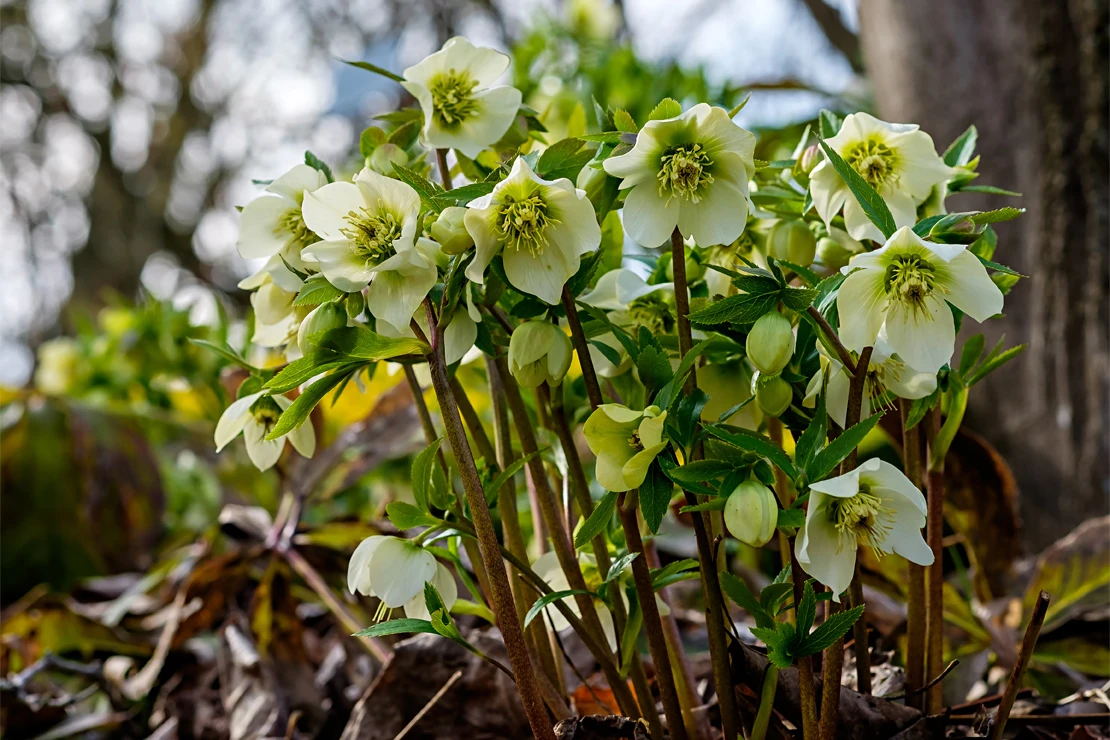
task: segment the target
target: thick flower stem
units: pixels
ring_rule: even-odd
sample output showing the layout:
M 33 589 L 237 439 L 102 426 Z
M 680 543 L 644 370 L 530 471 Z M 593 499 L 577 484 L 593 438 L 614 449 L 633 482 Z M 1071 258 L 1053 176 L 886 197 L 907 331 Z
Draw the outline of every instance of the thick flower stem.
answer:
M 569 483 L 581 516 L 587 520 L 595 509 L 589 491 L 589 486 L 562 400 L 563 386 L 549 390 L 545 384 L 539 388 L 544 401 L 548 403 L 553 427 L 563 449 L 567 464 Z M 662 736 L 663 730 L 642 662 L 638 654 L 631 656 L 630 674 L 637 696 L 639 705 L 653 735 Z M 603 578 L 608 575 L 611 563 L 604 535 L 600 533 L 590 541 L 598 569 Z M 619 599 L 613 599 L 611 609 L 617 636 L 623 635 L 627 622 L 627 615 L 623 602 Z
M 926 618 L 925 567 L 909 562 L 909 577 L 907 603 L 907 650 L 905 655 L 907 704 L 918 709 L 923 709 L 923 696 L 920 690 L 925 682 L 925 656 Z M 921 446 L 920 423 L 909 430 L 905 428 L 911 403 L 901 398 L 899 404 L 903 433 L 903 462 L 905 475 L 920 489 L 922 485 L 921 474 Z
M 536 490 L 536 498 L 555 553 L 571 589 L 586 592 L 588 588 L 568 533 L 562 525 L 554 492 L 547 477 L 543 461 L 537 453 L 538 444 L 519 388 L 508 371 L 504 357 L 497 357 L 497 365 L 523 454 L 529 457 L 528 468 Z M 634 697 L 625 682 L 613 668 L 611 659 L 611 654 L 604 648 L 605 639 L 593 597 L 581 592 L 574 597 L 586 628 L 605 652 L 604 656 L 596 655 L 606 674 L 606 678 L 622 711 L 627 717 L 640 718 Z
M 707 532 L 707 517 L 695 511 L 691 516 L 694 525 L 703 589 L 706 599 L 706 623 L 715 686 L 720 707 L 724 737 L 731 740 L 740 734 L 739 714 L 732 686 L 725 621 L 727 614 L 718 574 L 717 560 Z M 689 314 L 689 299 L 685 258 L 685 248 L 681 232 L 676 226 L 671 236 L 671 246 L 677 320 L 676 324 L 680 354 L 684 358 L 693 346 Z M 695 370 L 691 368 L 683 390 L 685 394 L 693 393 L 697 386 Z M 684 490 L 687 505 L 698 504 L 696 495 Z
M 942 671 L 943 651 L 943 506 L 945 487 L 944 458 L 929 464 L 926 476 L 927 508 L 926 540 L 934 556 L 933 564 L 927 566 L 926 627 L 926 676 L 937 676 Z M 932 460 L 932 443 L 940 429 L 941 416 L 939 409 L 933 408 L 925 418 L 927 444 L 929 448 L 928 459 Z M 931 715 L 942 711 L 943 701 L 942 684 L 939 682 L 925 693 L 925 711 Z
M 806 656 L 798 659 L 800 706 L 802 717 L 802 736 L 804 740 L 812 740 L 818 737 L 819 729 L 819 719 L 816 698 L 816 691 L 813 660 L 812 656 Z M 803 587 L 806 577 L 791 547 L 791 567 L 795 604 L 799 604 L 803 593 Z
M 447 154 L 448 150 L 443 148 L 435 149 L 438 167 L 444 189 L 449 191 L 453 188 L 452 179 L 450 173 L 450 169 L 447 160 Z
M 816 308 L 811 305 L 807 308 L 807 312 L 821 328 L 824 333 L 829 340 L 837 354 L 839 359 L 850 374 L 854 375 L 856 371 L 856 364 L 853 360 L 850 353 L 843 344 L 836 333 L 826 319 Z
M 562 294 L 562 303 L 572 335 L 572 341 L 578 356 L 589 401 L 592 409 L 596 410 L 603 402 L 603 398 L 596 373 L 589 350 L 588 342 L 583 330 L 574 299 L 565 285 Z
M 617 505 L 629 552 L 639 554 L 632 562 L 633 579 L 643 616 L 643 624 L 654 666 L 670 737 L 676 740 L 688 740 L 665 637 L 639 529 L 637 492 L 633 491 L 620 494 Z
M 823 683 L 819 735 L 822 740 L 834 740 L 836 733 L 840 700 L 841 678 L 844 655 L 844 640 L 840 639 L 824 651 L 823 660 Z M 860 353 L 856 368 L 851 380 L 845 418 L 845 429 L 849 429 L 860 421 L 864 388 L 873 348 L 865 347 Z M 864 639 L 855 641 L 855 654 L 859 671 L 866 671 L 870 676 L 870 657 L 865 634 Z M 839 473 L 843 474 L 856 468 L 857 450 L 853 449 L 841 466 Z M 827 604 L 826 619 L 838 610 L 834 603 L 830 600 Z M 853 581 L 859 581 L 858 562 Z
M 483 488 L 449 382 L 443 350 L 443 327 L 436 323 L 433 306 L 426 299 L 425 303 L 430 326 L 435 327 L 428 361 L 447 436 L 460 473 L 471 514 L 482 560 L 488 572 L 493 600 L 492 604 L 503 638 L 523 705 L 533 734 L 541 740 L 555 740 L 555 735 L 546 710 L 517 613 L 489 509 L 485 499 Z
M 775 665 L 768 663 L 764 676 L 761 692 L 759 709 L 753 724 L 750 740 L 764 740 L 768 729 L 778 682 L 779 670 Z

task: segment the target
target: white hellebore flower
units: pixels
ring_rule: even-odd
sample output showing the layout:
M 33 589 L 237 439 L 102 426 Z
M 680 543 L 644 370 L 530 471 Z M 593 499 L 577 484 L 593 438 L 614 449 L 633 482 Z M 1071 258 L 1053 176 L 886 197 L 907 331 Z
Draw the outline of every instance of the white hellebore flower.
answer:
M 861 406 L 861 420 L 869 417 L 876 411 L 883 395 L 888 391 L 896 397 L 912 400 L 923 398 L 931 394 L 937 387 L 936 373 L 920 372 L 910 367 L 894 354 L 885 338 L 881 336 L 876 341 L 867 372 Z M 820 354 L 821 368 L 810 381 L 803 404 L 807 407 L 815 407 L 818 394 L 822 391 L 826 375 L 828 379 L 826 406 L 828 415 L 843 428 L 845 423 L 851 375 L 838 358 L 828 356 L 825 346 L 818 342 L 817 347 Z
M 597 457 L 595 472 L 599 484 L 608 491 L 621 492 L 638 488 L 645 480 L 649 467 L 659 453 L 668 445 L 663 435 L 667 412 L 653 405 L 641 411 L 632 410 L 622 405 L 613 403 L 600 405 L 588 418 L 583 427 L 583 433 L 591 450 Z
M 498 253 L 502 253 L 505 273 L 512 286 L 553 305 L 559 304 L 564 284 L 579 268 L 581 255 L 598 250 L 601 234 L 594 210 L 584 191 L 576 189 L 566 177 L 550 182 L 537 176 L 523 157 L 517 157 L 508 177 L 496 185 L 492 193 L 470 202 L 464 222 L 476 245 L 475 258 L 466 269 L 466 276 L 472 281 L 483 285 L 485 270 Z
M 581 302 L 605 311 L 612 323 L 625 329 L 635 336 L 639 326 L 645 326 L 655 337 L 671 332 L 675 322 L 674 300 L 673 295 L 674 286 L 672 282 L 649 284 L 635 271 L 627 268 L 618 268 L 604 273 L 598 280 L 594 288 L 578 298 Z M 594 338 L 589 347 L 589 352 L 596 372 L 603 377 L 616 377 L 628 370 L 632 364 L 626 349 L 611 331 Z M 599 342 L 613 349 L 621 360 L 616 365 L 600 350 L 593 343 Z
M 908 227 L 902 227 L 880 249 L 855 256 L 841 271 L 847 276 L 839 290 L 837 304 L 840 321 L 840 338 L 848 349 L 857 351 L 874 344 L 882 331 L 893 352 L 911 367 L 922 372 L 935 372 L 950 360 L 954 351 L 955 329 L 949 303 L 981 323 L 1003 309 L 1003 295 L 976 256 L 961 245 L 938 244 L 924 241 Z
M 276 269 L 272 263 L 284 267 L 279 258 L 284 257 L 291 265 L 303 271 L 306 266 L 301 255 L 302 249 L 318 239 L 305 222 L 301 211 L 305 192 L 318 189 L 327 183 L 326 175 L 306 164 L 298 164 L 266 187 L 264 194 L 244 206 L 240 214 L 240 230 L 237 245 L 240 254 L 244 259 L 271 258 L 268 268 Z
M 406 618 L 431 619 L 424 598 L 424 585 L 430 581 L 438 591 L 448 611 L 456 603 L 458 595 L 456 582 L 450 571 L 425 548 L 409 540 L 397 537 L 377 535 L 363 540 L 352 554 L 348 569 L 348 587 L 351 592 L 376 597 L 389 609 L 403 607 Z
M 312 457 L 315 449 L 315 436 L 312 424 L 306 422 L 287 434 L 273 440 L 267 440 L 266 436 L 272 431 L 282 412 L 292 404 L 291 400 L 282 395 L 270 396 L 261 391 L 237 399 L 223 413 L 217 424 L 214 437 L 217 453 L 242 432 L 245 440 L 249 458 L 258 469 L 264 471 L 272 467 L 280 457 L 287 439 L 303 457 Z
M 417 99 L 425 116 L 422 131 L 423 143 L 429 148 L 456 149 L 470 158 L 475 158 L 487 147 L 501 139 L 515 119 L 522 100 L 521 91 L 509 86 L 491 87 L 507 68 L 510 62 L 509 56 L 489 48 L 474 46 L 464 37 L 454 37 L 446 42 L 441 50 L 432 54 L 417 64 L 404 70 L 402 86 Z
M 305 221 L 323 240 L 308 247 L 304 253 L 315 258 L 328 281 L 338 289 L 349 292 L 360 291 L 369 284 L 367 306 L 372 315 L 395 326 L 406 326 L 421 302 L 435 284 L 438 276 L 435 258 L 439 246 L 427 239 L 416 240 L 420 202 L 417 192 L 408 184 L 388 178 L 364 168 L 352 182 L 331 183 L 312 193 L 306 194 L 303 207 Z
M 928 198 L 934 186 L 952 178 L 955 172 L 936 152 L 932 139 L 916 125 L 887 123 L 865 113 L 855 113 L 846 117 L 838 133 L 825 141 L 883 197 L 898 227 L 911 226 L 916 222 L 917 206 Z M 810 190 L 816 210 L 827 226 L 842 208 L 848 233 L 854 238 L 882 241 L 882 234 L 870 220 L 830 162 L 826 158 L 810 174 Z
M 623 179 L 619 189 L 630 189 L 624 204 L 624 227 L 633 240 L 646 247 L 655 247 L 666 241 L 677 226 L 684 237 L 691 237 L 702 247 L 730 243 L 743 233 L 749 210 L 749 179 L 753 175 L 755 136 L 731 121 L 725 110 L 700 103 L 676 118 L 650 121 L 638 132 L 635 146 L 628 153 L 605 160 L 604 169 L 609 174 Z
M 853 576 L 858 545 L 867 545 L 879 556 L 893 552 L 922 567 L 933 563 L 933 554 L 920 533 L 926 522 L 926 501 L 920 490 L 895 466 L 877 459 L 869 459 L 847 474 L 810 484 L 811 493 L 805 523 L 796 540 L 796 556 L 805 571 L 832 590 L 834 601 L 847 589 Z

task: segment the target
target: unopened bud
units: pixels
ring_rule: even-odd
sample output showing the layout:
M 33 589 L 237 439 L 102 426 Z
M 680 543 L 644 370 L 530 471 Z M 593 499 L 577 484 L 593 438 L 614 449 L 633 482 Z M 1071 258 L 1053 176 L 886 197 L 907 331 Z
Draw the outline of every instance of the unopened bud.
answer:
M 302 321 L 298 329 L 297 343 L 303 354 L 307 355 L 314 351 L 324 333 L 330 330 L 347 326 L 348 322 L 347 311 L 340 302 L 329 302 L 319 306 L 308 314 Z
M 945 216 L 936 222 L 930 230 L 926 240 L 943 243 L 970 243 L 975 241 L 985 228 L 985 225 L 977 224 L 969 218 L 970 213 L 958 213 Z
M 807 266 L 812 263 L 816 252 L 816 240 L 813 233 L 802 219 L 783 219 L 776 222 L 769 232 L 767 244 L 768 254 L 778 260 L 784 260 L 802 266 Z
M 701 278 L 704 273 L 704 268 L 694 252 L 687 250 L 685 254 L 685 267 L 687 284 L 692 283 Z M 665 273 L 668 281 L 674 281 L 674 266 L 673 260 L 667 262 L 665 268 Z
M 756 480 L 749 480 L 739 485 L 727 498 L 724 511 L 724 521 L 730 533 L 740 541 L 754 547 L 761 547 L 769 542 L 775 534 L 778 516 L 778 506 L 773 492 L 766 486 Z
M 558 385 L 570 367 L 573 349 L 570 339 L 558 326 L 544 320 L 532 320 L 520 325 L 512 332 L 508 355 L 510 372 L 521 386 L 531 388 L 537 387 L 545 382 L 553 386 Z
M 838 241 L 830 237 L 824 237 L 817 242 L 817 256 L 822 265 L 833 271 L 838 271 L 848 263 L 854 253 L 850 250 L 846 248 Z
M 800 171 L 805 174 L 809 174 L 816 166 L 819 160 L 820 151 L 818 146 L 815 144 L 806 148 L 799 159 L 797 164 Z
M 370 157 L 370 168 L 380 174 L 387 176 L 394 176 L 393 163 L 403 167 L 408 164 L 409 158 L 405 151 L 395 144 L 385 143 L 375 148 Z
M 768 375 L 776 375 L 788 364 L 794 351 L 795 337 L 790 320 L 777 311 L 771 311 L 758 319 L 754 324 L 746 339 L 746 349 L 748 357 L 756 368 L 762 373 Z
M 453 206 L 445 208 L 430 228 L 431 237 L 440 245 L 442 253 L 451 255 L 461 254 L 474 245 L 473 239 L 465 227 L 464 220 L 467 209 L 463 207 Z
M 793 396 L 792 387 L 779 375 L 766 375 L 757 371 L 753 376 L 751 388 L 760 409 L 768 416 L 778 417 L 790 407 Z

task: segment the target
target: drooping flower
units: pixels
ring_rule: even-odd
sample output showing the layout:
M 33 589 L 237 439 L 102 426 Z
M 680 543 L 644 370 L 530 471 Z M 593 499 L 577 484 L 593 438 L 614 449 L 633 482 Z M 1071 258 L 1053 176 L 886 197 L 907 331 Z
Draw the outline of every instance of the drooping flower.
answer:
M 305 222 L 323 239 L 304 250 L 304 254 L 316 258 L 320 270 L 334 287 L 350 292 L 358 291 L 370 284 L 365 298 L 371 314 L 395 326 L 405 326 L 421 302 L 438 280 L 435 256 L 439 247 L 429 239 L 415 239 L 420 205 L 419 196 L 409 184 L 387 178 L 364 168 L 352 182 L 331 183 L 305 196 L 303 210 Z
M 446 42 L 440 51 L 433 53 L 417 64 L 404 70 L 402 86 L 416 98 L 424 114 L 422 133 L 423 143 L 429 148 L 457 149 L 469 158 L 475 158 L 487 147 L 500 140 L 514 121 L 522 101 L 521 91 L 509 86 L 490 87 L 509 66 L 509 57 L 492 49 L 474 46 L 464 37 L 454 37 Z
M 805 571 L 832 590 L 836 601 L 849 585 L 853 576 L 858 545 L 869 546 L 878 555 L 896 553 L 919 566 L 933 563 L 933 554 L 920 533 L 925 524 L 927 509 L 923 493 L 892 464 L 872 458 L 844 475 L 810 484 L 811 495 L 805 522 L 796 539 L 796 556 Z
M 596 476 L 600 485 L 608 491 L 621 492 L 639 487 L 646 477 L 650 465 L 655 458 L 668 444 L 662 435 L 667 412 L 651 405 L 642 411 L 635 411 L 619 404 L 605 404 L 598 407 L 585 422 L 583 433 L 590 448 L 597 457 Z
M 427 549 L 409 540 L 397 537 L 377 535 L 363 540 L 352 554 L 348 568 L 348 587 L 350 592 L 377 597 L 389 609 L 403 607 L 406 617 L 426 620 L 430 618 L 424 599 L 424 587 L 429 581 L 437 589 L 448 611 L 452 608 L 458 598 L 457 585 L 450 571 Z
M 624 204 L 624 227 L 633 240 L 644 246 L 655 247 L 667 241 L 676 225 L 684 236 L 691 237 L 702 247 L 733 242 L 744 230 L 749 209 L 749 179 L 754 173 L 754 135 L 731 121 L 726 111 L 701 103 L 676 118 L 650 121 L 638 132 L 635 146 L 627 153 L 604 160 L 604 169 L 612 176 L 622 178 L 621 189 L 630 189 Z
M 555 386 L 561 382 L 572 362 L 573 348 L 569 337 L 557 326 L 547 321 L 536 319 L 521 324 L 511 333 L 508 357 L 510 372 L 521 386 L 533 389 L 544 383 Z
M 315 447 L 315 435 L 311 423 L 305 423 L 288 433 L 274 440 L 267 440 L 266 436 L 273 430 L 282 412 L 292 404 L 291 400 L 281 395 L 270 396 L 261 391 L 238 398 L 223 413 L 217 424 L 214 437 L 217 453 L 242 433 L 245 439 L 248 455 L 254 465 L 260 470 L 267 470 L 277 462 L 284 448 L 286 440 L 304 457 L 312 457 Z
M 838 133 L 825 141 L 883 197 L 898 227 L 911 226 L 916 222 L 917 206 L 928 198 L 934 186 L 952 178 L 956 172 L 937 153 L 931 137 L 916 125 L 887 123 L 865 113 L 855 113 L 846 117 Z M 883 235 L 870 220 L 830 162 L 824 159 L 810 174 L 810 190 L 816 210 L 828 227 L 835 215 L 843 209 L 847 231 L 854 238 L 882 241 Z
M 776 532 L 778 517 L 778 505 L 773 492 L 766 486 L 756 480 L 748 480 L 738 485 L 727 498 L 723 516 L 728 531 L 739 540 L 753 547 L 761 547 L 768 543 Z
M 869 417 L 878 410 L 885 394 L 889 392 L 896 397 L 912 400 L 927 397 L 937 388 L 936 373 L 920 372 L 910 367 L 891 351 L 889 345 L 881 335 L 875 343 L 865 381 L 861 407 L 861 420 Z M 844 428 L 851 379 L 851 375 L 838 358 L 830 356 L 824 346 L 818 341 L 821 368 L 811 379 L 803 405 L 813 407 L 827 377 L 828 381 L 826 400 L 827 414 Z
M 470 202 L 464 222 L 476 245 L 476 256 L 466 270 L 466 277 L 483 285 L 485 270 L 498 253 L 502 253 L 505 273 L 512 286 L 553 305 L 559 303 L 564 284 L 579 269 L 581 256 L 600 248 L 601 233 L 593 207 L 583 191 L 577 190 L 566 177 L 550 182 L 537 176 L 523 157 L 517 157 L 508 177 L 497 185 L 492 193 Z
M 266 187 L 264 193 L 244 206 L 240 214 L 240 227 L 237 245 L 240 255 L 246 259 L 265 258 L 277 259 L 279 266 L 281 256 L 294 267 L 303 271 L 307 267 L 301 256 L 302 249 L 319 239 L 305 223 L 302 212 L 302 205 L 305 192 L 317 190 L 328 182 L 323 173 L 305 164 L 298 164 Z
M 837 304 L 840 321 L 840 338 L 848 349 L 857 351 L 874 344 L 882 331 L 892 351 L 911 367 L 923 372 L 935 372 L 952 358 L 955 340 L 954 320 L 948 302 L 977 321 L 983 322 L 1003 309 L 1003 295 L 976 256 L 961 245 L 938 244 L 924 241 L 908 227 L 902 227 L 880 249 L 855 256 L 841 271 L 847 276 L 839 290 Z

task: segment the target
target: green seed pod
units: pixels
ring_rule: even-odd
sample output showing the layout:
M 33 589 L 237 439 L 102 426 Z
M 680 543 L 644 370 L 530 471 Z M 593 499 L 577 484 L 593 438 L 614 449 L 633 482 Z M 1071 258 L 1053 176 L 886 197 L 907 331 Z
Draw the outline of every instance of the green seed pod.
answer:
M 306 355 L 314 351 L 321 335 L 332 329 L 345 327 L 349 324 L 347 312 L 342 302 L 329 302 L 319 306 L 308 314 L 299 325 L 297 341 L 302 353 Z
M 836 271 L 847 265 L 854 253 L 850 250 L 846 248 L 833 238 L 829 237 L 824 237 L 818 241 L 817 248 L 817 256 L 822 265 L 831 270 Z
M 793 399 L 792 387 L 779 375 L 766 375 L 757 371 L 754 375 L 752 381 L 752 389 L 759 407 L 767 416 L 778 417 L 788 409 Z
M 405 151 L 395 144 L 385 143 L 375 148 L 370 157 L 370 168 L 382 175 L 391 177 L 395 175 L 392 165 L 407 166 L 409 158 Z
M 790 320 L 777 311 L 771 311 L 758 319 L 754 324 L 746 339 L 746 349 L 748 357 L 756 368 L 765 375 L 776 375 L 790 362 L 795 346 L 795 337 Z
M 570 339 L 560 328 L 549 322 L 541 320 L 531 320 L 517 327 L 511 334 L 508 359 L 510 371 L 520 385 L 529 388 L 537 387 L 545 382 L 553 386 L 561 382 L 571 364 L 573 349 Z
M 801 266 L 807 266 L 812 263 L 816 252 L 816 240 L 812 232 L 802 219 L 782 219 L 775 223 L 768 236 L 768 254 L 778 260 L 785 260 Z
M 726 501 L 724 512 L 724 521 L 730 533 L 740 541 L 754 547 L 761 547 L 769 542 L 776 532 L 778 513 L 778 506 L 773 492 L 766 486 L 756 480 L 749 480 L 736 487 Z
M 430 228 L 431 236 L 440 246 L 443 253 L 451 255 L 461 254 L 474 245 L 473 239 L 465 227 L 464 218 L 467 208 L 454 206 L 445 208 Z

